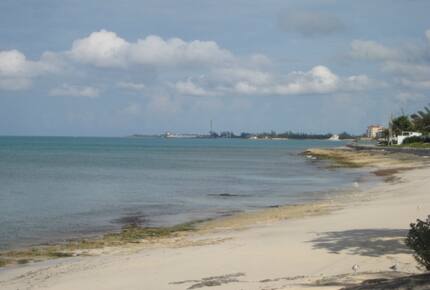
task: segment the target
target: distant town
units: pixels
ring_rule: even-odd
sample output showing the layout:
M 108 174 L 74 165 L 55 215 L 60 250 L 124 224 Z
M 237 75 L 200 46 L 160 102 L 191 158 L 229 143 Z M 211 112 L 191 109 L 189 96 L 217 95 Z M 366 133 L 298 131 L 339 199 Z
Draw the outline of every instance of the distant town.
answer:
M 323 134 L 308 133 L 288 131 L 282 133 L 278 133 L 274 131 L 257 133 L 242 132 L 238 134 L 231 131 L 225 131 L 217 132 L 213 130 L 212 121 L 210 123 L 210 129 L 208 134 L 195 134 L 191 133 L 185 134 L 171 132 L 167 132 L 163 134 L 155 135 L 148 135 L 136 134 L 131 137 L 148 137 L 171 138 L 209 138 L 213 139 L 220 138 L 230 138 L 256 140 L 277 140 L 300 139 L 306 139 L 329 140 L 335 141 L 340 140 L 373 140 L 378 141 L 379 145 L 399 145 L 410 144 L 407 146 L 428 147 L 430 142 L 429 132 L 430 130 L 430 108 L 424 106 L 424 109 L 410 115 L 403 114 L 390 120 L 387 127 L 377 124 L 369 125 L 365 133 L 360 135 L 356 135 L 345 132 L 338 134 L 327 133 Z

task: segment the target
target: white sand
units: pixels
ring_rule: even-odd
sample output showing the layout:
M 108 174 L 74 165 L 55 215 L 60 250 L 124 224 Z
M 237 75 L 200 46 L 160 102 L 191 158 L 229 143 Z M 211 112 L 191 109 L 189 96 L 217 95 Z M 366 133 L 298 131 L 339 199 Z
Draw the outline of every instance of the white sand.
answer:
M 240 230 L 210 230 L 148 246 L 140 244 L 114 249 L 106 249 L 96 256 L 69 258 L 0 270 L 0 289 L 81 289 L 128 289 L 151 290 L 174 289 L 303 289 L 320 284 L 310 289 L 339 289 L 343 287 L 332 283 L 348 283 L 381 276 L 398 275 L 388 268 L 397 263 L 400 272 L 419 272 L 414 258 L 402 242 L 410 223 L 419 218 L 424 219 L 430 212 L 430 168 L 406 171 L 400 174 L 402 182 L 382 184 L 358 195 L 351 194 L 344 202 L 343 207 L 330 213 L 277 221 L 272 220 Z M 355 275 L 351 268 L 355 263 L 361 267 Z M 333 285 L 321 286 L 322 281 Z M 222 285 L 208 288 L 217 282 Z

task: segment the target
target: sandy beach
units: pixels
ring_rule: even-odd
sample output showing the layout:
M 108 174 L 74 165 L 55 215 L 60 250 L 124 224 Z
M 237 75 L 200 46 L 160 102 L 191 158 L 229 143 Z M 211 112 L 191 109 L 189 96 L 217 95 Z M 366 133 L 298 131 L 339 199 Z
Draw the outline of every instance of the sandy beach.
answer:
M 369 189 L 362 190 L 357 182 L 357 190 L 340 194 L 336 198 L 311 204 L 272 208 L 254 213 L 244 213 L 199 224 L 197 231 L 179 233 L 171 237 L 147 240 L 118 247 L 110 247 L 79 252 L 77 256 L 15 266 L 10 266 L 0 269 L 0 288 L 5 290 L 12 289 L 138 289 L 148 290 L 177 289 L 287 289 L 340 289 L 368 279 L 398 277 L 422 271 L 403 242 L 410 224 L 418 218 L 425 219 L 430 212 L 430 169 L 426 158 L 397 154 L 358 152 L 347 150 L 309 150 L 309 156 L 328 157 L 346 165 L 368 166 L 386 180 Z M 354 264 L 360 266 L 356 273 L 351 269 Z M 397 264 L 397 271 L 389 268 Z

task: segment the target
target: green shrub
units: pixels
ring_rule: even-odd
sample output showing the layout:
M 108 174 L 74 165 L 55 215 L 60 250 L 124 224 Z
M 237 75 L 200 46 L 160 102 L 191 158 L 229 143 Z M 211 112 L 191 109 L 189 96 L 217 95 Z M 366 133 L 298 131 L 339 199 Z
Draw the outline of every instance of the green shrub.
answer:
M 411 227 L 408 233 L 406 240 L 406 245 L 414 251 L 414 256 L 418 263 L 422 265 L 428 270 L 430 270 L 430 215 L 425 222 L 418 219 L 416 223 L 411 223 L 410 226 Z
M 412 136 L 414 137 L 409 137 L 404 140 L 403 143 L 403 144 L 420 143 L 430 143 L 430 136 Z

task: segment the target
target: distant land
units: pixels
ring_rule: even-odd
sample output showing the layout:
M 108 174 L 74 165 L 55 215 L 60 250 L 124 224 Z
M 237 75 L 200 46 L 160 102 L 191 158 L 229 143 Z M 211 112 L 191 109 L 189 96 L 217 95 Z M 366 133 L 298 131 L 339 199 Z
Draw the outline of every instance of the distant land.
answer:
M 363 137 L 365 135 L 355 135 L 344 132 L 339 134 L 325 133 L 324 134 L 318 133 L 308 133 L 288 131 L 283 133 L 276 133 L 275 131 L 267 132 L 256 133 L 242 132 L 240 134 L 236 134 L 230 131 L 225 131 L 219 132 L 211 131 L 207 134 L 203 134 L 185 133 L 184 134 L 178 133 L 167 132 L 163 134 L 134 134 L 130 137 L 143 138 L 224 138 L 247 139 L 268 139 L 275 140 L 298 139 L 318 139 L 320 140 L 333 138 L 341 140 L 351 139 L 355 139 Z

